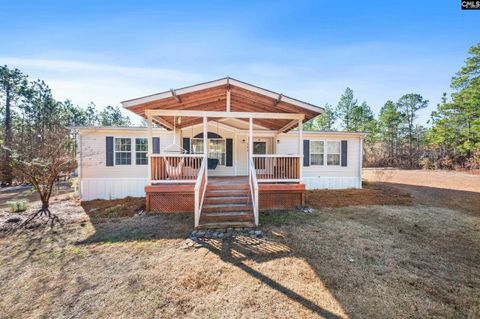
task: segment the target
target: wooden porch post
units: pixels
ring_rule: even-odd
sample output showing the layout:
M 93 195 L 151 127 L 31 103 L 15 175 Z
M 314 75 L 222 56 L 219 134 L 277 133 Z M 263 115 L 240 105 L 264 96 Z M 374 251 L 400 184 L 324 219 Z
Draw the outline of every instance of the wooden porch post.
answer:
M 300 156 L 299 161 L 299 179 L 302 180 L 303 172 L 303 151 L 304 153 L 303 146 L 303 122 L 302 120 L 298 120 L 298 128 L 299 132 L 298 137 L 299 135 L 298 144 L 298 151 Z
M 204 160 L 206 160 L 208 156 L 208 121 L 207 117 L 203 117 L 203 142 L 204 156 Z
M 152 153 L 152 149 L 153 145 L 152 140 L 152 116 L 147 116 L 147 125 L 148 129 L 147 142 L 148 165 L 148 176 L 147 185 L 151 185 L 152 176 L 151 175 L 153 162 L 152 164 L 152 156 L 151 158 Z
M 253 154 L 253 118 L 249 118 L 249 158 L 252 158 Z

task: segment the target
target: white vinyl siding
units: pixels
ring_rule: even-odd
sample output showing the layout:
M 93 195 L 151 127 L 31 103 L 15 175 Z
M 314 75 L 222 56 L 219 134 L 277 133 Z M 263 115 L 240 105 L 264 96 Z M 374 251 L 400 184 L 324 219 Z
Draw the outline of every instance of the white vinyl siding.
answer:
M 82 200 L 101 198 L 121 198 L 127 196 L 144 196 L 144 190 L 148 177 L 148 165 L 136 165 L 136 139 L 146 138 L 147 129 L 142 130 L 137 128 L 127 129 L 105 128 L 93 128 L 89 130 L 80 130 L 78 154 L 79 162 L 79 174 L 81 181 L 81 192 Z M 360 137 L 341 133 L 335 134 L 328 134 L 304 131 L 304 140 L 324 141 L 324 165 L 318 165 L 306 166 L 302 168 L 302 181 L 308 189 L 316 189 L 320 188 L 338 189 L 356 187 L 361 188 L 361 155 L 362 146 Z M 235 132 L 223 129 L 209 123 L 209 131 L 215 132 L 225 138 L 234 139 L 233 160 L 233 167 L 219 166 L 215 169 L 208 170 L 209 176 L 245 176 L 248 172 L 248 132 Z M 114 154 L 115 152 L 115 139 L 124 138 L 131 140 L 131 165 L 122 165 L 106 166 L 106 136 L 112 136 L 114 140 Z M 262 139 L 270 139 L 271 142 L 267 144 L 267 153 L 289 154 L 293 155 L 298 154 L 298 134 L 293 131 L 286 134 L 279 134 L 275 139 L 267 134 L 260 136 L 255 135 L 254 141 Z M 347 152 L 347 166 L 335 165 L 327 165 L 326 150 L 328 141 L 341 143 L 342 139 L 348 141 Z M 173 132 L 154 128 L 152 136 L 160 138 L 160 149 L 162 150 L 173 143 Z M 186 137 L 190 138 L 204 131 L 202 125 L 192 128 L 186 128 L 176 135 L 176 143 L 181 145 L 181 140 Z

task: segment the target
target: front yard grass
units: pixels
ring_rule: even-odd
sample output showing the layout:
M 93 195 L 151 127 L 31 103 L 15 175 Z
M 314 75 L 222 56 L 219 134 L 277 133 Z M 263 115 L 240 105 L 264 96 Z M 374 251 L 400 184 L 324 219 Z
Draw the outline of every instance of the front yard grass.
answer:
M 206 240 L 203 247 L 195 248 L 185 244 L 193 223 L 192 216 L 183 214 L 137 215 L 130 217 L 113 217 L 93 213 L 88 216 L 80 205 L 72 200 L 52 204 L 60 215 L 75 216 L 62 226 L 49 230 L 42 227 L 0 235 L 0 318 L 161 318 L 165 317 L 212 318 L 283 318 L 287 317 L 368 318 L 479 318 L 480 311 L 480 217 L 459 210 L 430 206 L 412 201 L 398 205 L 366 205 L 353 206 L 325 205 L 331 194 L 325 192 L 323 200 L 311 214 L 298 211 L 264 214 L 260 218 L 266 239 L 239 237 L 236 241 Z

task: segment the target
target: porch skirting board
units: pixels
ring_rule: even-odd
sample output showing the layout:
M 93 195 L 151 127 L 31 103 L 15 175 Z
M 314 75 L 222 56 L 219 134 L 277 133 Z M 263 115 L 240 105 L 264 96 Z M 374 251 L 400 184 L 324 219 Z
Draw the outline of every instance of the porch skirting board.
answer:
M 361 182 L 360 178 L 356 177 L 305 177 L 301 180 L 305 185 L 307 190 L 320 189 L 340 189 L 357 188 L 361 188 Z
M 82 178 L 80 182 L 80 196 L 82 201 L 85 201 L 97 199 L 115 199 L 124 198 L 129 196 L 134 197 L 145 197 L 145 187 L 147 183 L 147 178 Z

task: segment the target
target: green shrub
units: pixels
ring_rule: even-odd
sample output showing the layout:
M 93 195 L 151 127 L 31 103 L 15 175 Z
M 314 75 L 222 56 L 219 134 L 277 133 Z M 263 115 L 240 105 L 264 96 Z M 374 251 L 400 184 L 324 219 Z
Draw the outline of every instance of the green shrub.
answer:
M 16 201 L 11 201 L 7 202 L 8 205 L 12 213 L 13 212 L 21 212 L 27 210 L 27 201 L 25 200 L 20 200 Z

